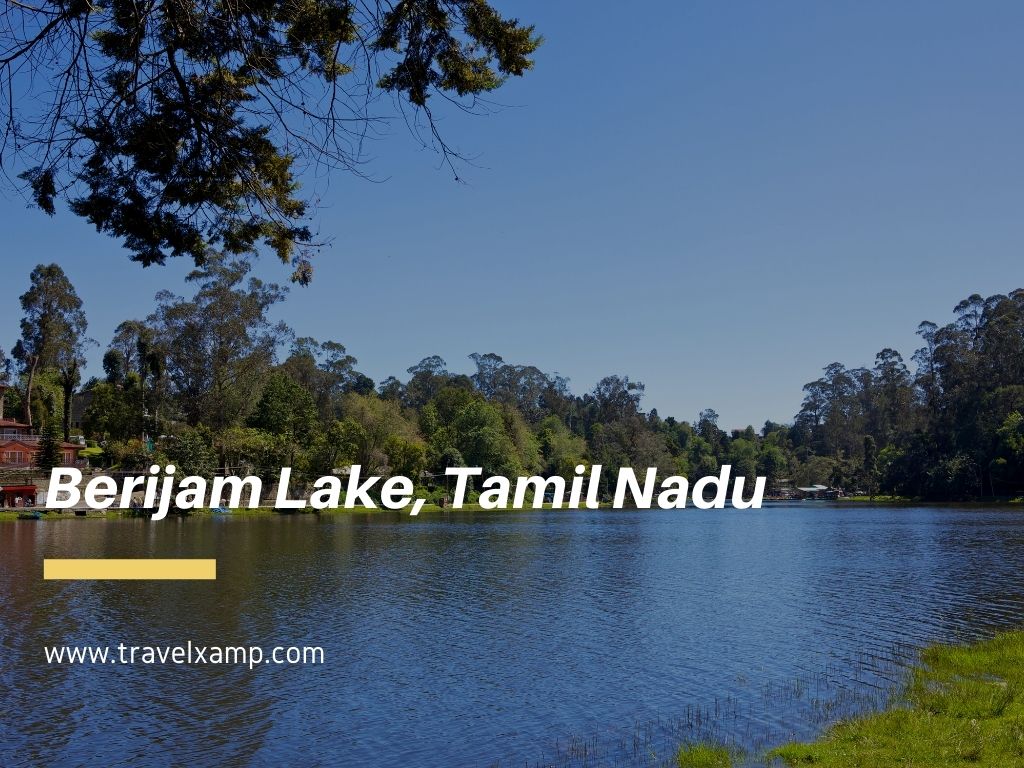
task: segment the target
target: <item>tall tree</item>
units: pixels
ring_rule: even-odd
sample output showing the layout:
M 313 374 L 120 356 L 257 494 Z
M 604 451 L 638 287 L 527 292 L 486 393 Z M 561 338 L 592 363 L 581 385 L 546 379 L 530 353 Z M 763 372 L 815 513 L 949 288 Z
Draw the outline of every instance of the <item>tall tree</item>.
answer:
M 312 396 L 324 420 L 331 420 L 337 416 L 340 395 L 346 392 L 355 391 L 365 394 L 373 390 L 373 381 L 355 369 L 356 358 L 348 354 L 344 345 L 333 341 L 319 342 L 311 337 L 301 337 L 294 341 L 289 355 L 281 367 Z
M 35 461 L 37 468 L 47 473 L 55 467 L 60 466 L 62 462 L 62 449 L 60 437 L 60 415 L 58 410 L 54 407 L 44 419 L 43 427 L 36 454 Z
M 84 351 L 86 340 L 78 336 L 76 339 L 62 346 L 58 353 L 57 367 L 58 377 L 63 393 L 62 410 L 63 416 L 62 420 L 63 436 L 65 441 L 70 440 L 70 432 L 74 392 L 81 382 L 81 369 L 86 363 Z
M 275 370 L 269 377 L 263 389 L 261 396 L 248 420 L 249 426 L 261 429 L 276 436 L 281 443 L 288 466 L 293 465 L 298 446 L 312 443 L 316 429 L 317 413 L 315 403 L 309 392 L 282 370 Z
M 189 276 L 190 281 L 200 283 L 195 296 L 188 300 L 165 291 L 157 295 L 157 309 L 149 321 L 156 333 L 156 343 L 165 355 L 168 384 L 189 425 L 207 424 L 215 434 L 240 422 L 252 409 L 274 362 L 276 348 L 291 333 L 283 323 L 273 323 L 267 316 L 268 310 L 284 297 L 284 289 L 248 276 L 250 265 L 245 261 L 217 259 Z
M 69 403 L 70 395 L 77 384 L 78 372 L 81 362 L 87 324 L 81 301 L 72 284 L 58 264 L 37 265 L 30 275 L 30 287 L 20 298 L 23 315 L 21 322 L 21 337 L 12 351 L 25 376 L 24 418 L 27 424 L 32 425 L 32 393 L 36 376 L 41 369 L 58 369 L 67 373 L 66 378 L 62 373 L 62 385 L 65 389 L 65 403 Z M 70 408 L 66 408 L 65 421 L 70 417 Z

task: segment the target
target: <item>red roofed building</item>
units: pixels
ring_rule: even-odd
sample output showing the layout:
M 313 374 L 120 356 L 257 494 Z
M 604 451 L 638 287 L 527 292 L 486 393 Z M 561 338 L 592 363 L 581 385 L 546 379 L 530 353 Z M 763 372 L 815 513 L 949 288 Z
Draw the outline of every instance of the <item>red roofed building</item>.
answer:
M 7 419 L 0 419 L 0 468 L 30 468 L 35 466 L 35 457 L 39 446 L 40 436 L 32 433 L 32 429 L 26 424 Z M 62 465 L 75 466 L 78 462 L 78 454 L 85 446 L 73 443 L 61 442 Z
M 33 433 L 32 427 L 16 420 L 4 418 L 2 408 L 0 404 L 0 468 L 20 468 L 27 469 L 35 466 L 35 457 L 39 446 L 40 436 Z M 62 457 L 61 464 L 67 466 L 76 466 L 79 462 L 78 454 L 85 446 L 73 443 L 61 442 Z M 0 403 L 7 387 L 0 384 Z

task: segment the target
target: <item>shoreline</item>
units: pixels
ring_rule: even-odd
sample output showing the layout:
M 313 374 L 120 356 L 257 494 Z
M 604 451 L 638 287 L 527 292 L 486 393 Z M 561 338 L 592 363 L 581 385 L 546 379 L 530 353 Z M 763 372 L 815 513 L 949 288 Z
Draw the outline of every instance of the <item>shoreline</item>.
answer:
M 1021 725 L 1024 714 L 1024 630 L 999 632 L 989 639 L 962 645 L 933 644 L 923 649 L 901 692 L 883 710 L 842 721 L 830 727 L 815 741 L 787 743 L 768 752 L 766 760 L 781 760 L 787 767 L 808 764 L 829 768 L 857 765 L 950 766 L 969 764 L 984 767 L 1019 765 L 1024 761 L 1024 732 Z
M 253 509 L 245 508 L 234 509 L 228 512 L 218 512 L 211 508 L 192 510 L 187 514 L 169 514 L 167 519 L 194 517 L 260 517 L 273 515 L 283 517 L 350 515 L 351 514 L 372 514 L 397 511 L 380 507 L 372 508 L 366 507 L 346 508 L 342 507 L 319 510 L 312 509 L 281 511 L 273 507 L 264 506 Z M 68 509 L 59 511 L 35 507 L 16 509 L 0 509 L 0 521 L 9 520 L 18 520 L 18 514 L 38 512 L 41 516 L 38 520 L 81 519 L 147 519 L 146 515 L 128 514 L 131 510 L 114 509 L 110 510 L 87 510 L 85 515 L 76 513 L 83 510 Z M 419 513 L 455 512 L 459 513 L 492 512 L 589 511 L 584 509 L 576 510 L 565 507 L 556 510 L 551 503 L 546 503 L 540 508 L 530 508 L 516 509 L 509 507 L 497 509 L 484 509 L 480 504 L 466 504 L 457 509 L 451 506 L 442 507 L 434 504 L 425 504 Z M 602 503 L 599 509 L 612 509 L 610 504 Z
M 901 766 L 908 768 L 953 768 L 967 765 L 990 768 L 1024 764 L 1024 630 L 1001 631 L 987 639 L 964 644 L 939 643 L 926 646 L 919 652 L 916 663 L 906 671 L 905 680 L 883 708 L 838 720 L 811 741 L 794 741 L 754 753 L 710 741 L 698 741 L 679 745 L 673 763 L 680 768 L 733 768 L 737 766 L 816 766 L 826 768 Z
M 1024 508 L 1024 498 L 970 501 L 928 501 L 897 497 L 849 497 L 834 500 L 801 500 L 765 499 L 763 509 L 785 505 L 841 508 L 847 506 L 854 507 L 869 504 L 885 507 L 999 508 Z M 282 516 L 370 514 L 392 511 L 381 507 L 334 508 L 280 511 L 270 505 L 253 509 L 241 508 L 222 513 L 209 508 L 191 511 L 184 515 L 171 514 L 167 517 L 252 517 L 274 515 Z M 26 513 L 40 513 L 40 520 L 74 519 L 146 519 L 145 515 L 127 514 L 128 510 L 86 510 L 86 514 L 77 514 L 83 510 L 67 509 L 58 511 L 37 507 L 0 509 L 0 521 L 17 520 L 19 515 Z M 492 512 L 496 513 L 552 511 L 576 512 L 597 511 L 584 508 L 575 509 L 564 506 L 557 508 L 547 502 L 541 507 L 484 509 L 480 504 L 465 504 L 460 508 L 425 503 L 419 514 Z M 615 511 L 610 502 L 601 502 L 599 510 Z M 622 508 L 622 511 L 638 511 L 640 508 Z M 685 512 L 690 508 L 674 511 Z

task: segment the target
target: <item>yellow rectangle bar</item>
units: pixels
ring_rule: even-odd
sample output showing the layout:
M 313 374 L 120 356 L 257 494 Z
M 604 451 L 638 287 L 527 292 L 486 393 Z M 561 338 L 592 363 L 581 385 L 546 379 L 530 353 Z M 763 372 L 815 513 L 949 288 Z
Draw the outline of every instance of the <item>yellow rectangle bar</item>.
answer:
M 43 559 L 43 580 L 216 580 L 216 559 Z

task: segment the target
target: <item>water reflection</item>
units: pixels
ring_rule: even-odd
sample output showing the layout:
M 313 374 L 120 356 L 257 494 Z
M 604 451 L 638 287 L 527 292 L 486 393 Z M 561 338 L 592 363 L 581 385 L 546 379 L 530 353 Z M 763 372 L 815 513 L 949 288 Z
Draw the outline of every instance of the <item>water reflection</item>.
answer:
M 676 739 L 704 732 L 751 747 L 811 734 L 837 715 L 881 699 L 916 646 L 935 640 L 966 639 L 1021 622 L 1024 612 L 1024 514 L 999 510 L 842 508 L 809 505 L 749 511 L 476 513 L 429 516 L 365 515 L 211 518 L 163 521 L 75 519 L 0 523 L 0 766 L 131 764 L 159 765 L 281 765 L 303 754 L 302 765 L 436 766 L 582 764 L 581 756 L 601 755 L 605 764 L 658 765 Z M 197 645 L 320 645 L 328 662 L 323 666 L 46 666 L 42 644 L 181 645 L 190 640 Z M 42 557 L 217 557 L 216 583 L 43 583 Z

